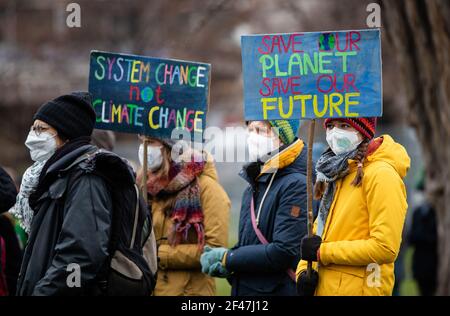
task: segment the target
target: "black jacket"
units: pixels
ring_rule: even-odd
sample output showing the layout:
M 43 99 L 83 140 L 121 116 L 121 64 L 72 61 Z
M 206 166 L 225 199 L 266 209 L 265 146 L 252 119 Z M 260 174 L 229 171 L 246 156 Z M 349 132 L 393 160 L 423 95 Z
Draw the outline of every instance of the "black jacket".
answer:
M 25 252 L 18 283 L 17 295 L 89 295 L 97 293 L 97 276 L 107 262 L 110 237 L 112 213 L 112 201 L 107 179 L 101 176 L 101 171 L 114 175 L 119 182 L 121 177 L 134 180 L 134 175 L 129 167 L 117 156 L 111 153 L 99 150 L 95 146 L 85 145 L 64 156 L 48 169 L 47 173 L 56 172 L 58 176 L 45 193 L 40 196 L 35 211 L 28 243 Z M 80 286 L 76 286 L 79 275 Z M 85 155 L 90 155 L 88 160 Z
M 413 212 L 412 223 L 408 237 L 409 244 L 414 247 L 414 250 L 412 260 L 412 269 L 413 275 L 416 280 L 427 282 L 435 285 L 437 280 L 438 259 L 437 238 L 437 232 L 436 213 L 433 207 L 430 203 L 426 202 L 416 208 Z

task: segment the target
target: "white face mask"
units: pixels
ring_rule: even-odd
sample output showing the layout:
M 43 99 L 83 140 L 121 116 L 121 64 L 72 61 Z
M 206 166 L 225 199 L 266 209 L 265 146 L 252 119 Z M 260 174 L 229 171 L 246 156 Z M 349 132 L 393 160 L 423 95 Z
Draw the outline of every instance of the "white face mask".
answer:
M 36 162 L 41 162 L 46 160 L 52 156 L 55 152 L 57 148 L 56 140 L 55 138 L 57 134 L 53 135 L 47 132 L 43 132 L 37 135 L 35 131 L 30 131 L 27 138 L 25 142 L 26 147 L 29 149 L 30 153 L 31 159 Z
M 162 162 L 162 155 L 161 146 L 156 147 L 154 146 L 148 145 L 147 154 L 147 166 L 148 170 L 155 170 L 159 168 L 161 166 Z M 140 164 L 143 165 L 144 159 L 144 145 L 140 144 L 138 153 Z
M 348 131 L 335 127 L 331 129 L 332 130 L 327 129 L 326 134 L 326 139 L 332 151 L 337 155 L 350 152 L 356 149 L 361 142 L 362 142 L 357 131 Z
M 273 137 L 262 136 L 257 133 L 253 132 L 249 132 L 247 140 L 249 153 L 249 158 L 252 162 L 256 161 L 261 158 L 265 155 L 277 149 L 275 142 Z

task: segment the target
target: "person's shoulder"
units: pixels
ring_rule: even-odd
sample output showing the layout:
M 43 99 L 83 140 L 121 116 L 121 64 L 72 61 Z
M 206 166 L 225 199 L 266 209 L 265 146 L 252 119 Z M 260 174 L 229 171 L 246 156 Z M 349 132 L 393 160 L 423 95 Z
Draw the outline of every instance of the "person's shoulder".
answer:
M 381 160 L 377 160 L 372 162 L 364 167 L 364 172 L 365 176 L 372 178 L 373 177 L 378 177 L 381 175 L 387 176 L 391 175 L 394 176 L 398 176 L 398 174 L 395 168 L 390 164 L 386 161 Z
M 207 175 L 203 174 L 202 174 L 198 176 L 198 182 L 201 189 L 205 189 L 206 190 L 210 189 L 214 191 L 215 190 L 223 190 L 223 188 L 221 184 L 219 183 L 218 179 L 215 179 Z
M 306 176 L 303 174 L 299 172 L 291 172 L 293 173 L 286 174 L 280 177 L 279 180 L 281 182 L 281 186 L 286 189 L 292 187 L 292 188 L 296 188 L 300 186 L 306 185 Z
M 82 176 L 89 176 L 91 177 L 109 181 L 109 182 L 124 185 L 130 185 L 135 183 L 135 173 L 129 162 L 125 159 L 114 153 L 99 148 L 98 150 L 90 154 L 84 159 L 82 159 L 74 169 L 75 172 L 80 172 Z
M 363 186 L 367 188 L 372 187 L 379 186 L 381 183 L 385 189 L 386 188 L 397 186 L 404 186 L 403 180 L 396 170 L 392 165 L 387 162 L 383 161 L 374 161 L 367 166 L 364 170 L 364 176 L 362 182 Z
M 13 181 L 6 171 L 0 167 L 0 212 L 2 212 L 6 211 L 11 207 L 13 206 L 16 200 L 17 191 Z
M 215 179 L 205 174 L 202 174 L 198 176 L 198 181 L 200 189 L 200 191 L 203 197 L 208 196 L 213 196 L 216 198 L 220 197 L 222 199 L 226 202 L 228 203 L 229 202 L 229 198 L 227 194 L 222 186 L 217 179 Z
M 221 187 L 219 181 L 217 172 L 216 167 L 213 161 L 208 161 L 205 165 L 203 170 L 197 177 L 198 182 L 201 187 L 213 186 L 214 187 Z

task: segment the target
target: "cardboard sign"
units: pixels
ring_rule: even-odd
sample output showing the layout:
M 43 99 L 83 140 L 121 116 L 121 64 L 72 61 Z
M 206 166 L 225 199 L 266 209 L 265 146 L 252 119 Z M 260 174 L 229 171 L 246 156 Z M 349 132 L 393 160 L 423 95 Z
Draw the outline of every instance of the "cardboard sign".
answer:
M 157 138 L 171 138 L 173 131 L 188 132 L 191 140 L 202 141 L 203 131 L 206 126 L 206 117 L 209 99 L 210 65 L 208 64 L 177 60 L 153 58 L 143 56 L 120 54 L 96 51 L 92 51 L 90 59 L 89 90 L 93 96 L 93 106 L 97 115 L 96 128 L 145 135 Z
M 244 115 L 246 120 L 291 119 L 341 117 L 370 117 L 382 115 L 382 75 L 380 31 L 376 29 L 364 30 L 260 35 L 241 36 L 244 86 Z

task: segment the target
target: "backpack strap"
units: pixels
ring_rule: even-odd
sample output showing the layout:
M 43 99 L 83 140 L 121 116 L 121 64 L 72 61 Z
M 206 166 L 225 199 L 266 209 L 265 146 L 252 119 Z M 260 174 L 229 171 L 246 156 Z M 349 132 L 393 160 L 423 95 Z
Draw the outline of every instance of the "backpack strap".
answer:
M 251 202 L 250 210 L 251 212 L 251 220 L 253 228 L 260 242 L 264 245 L 265 245 L 269 244 L 268 240 L 265 237 L 257 225 L 255 212 L 254 203 L 254 199 L 252 195 Z M 296 282 L 296 275 L 293 269 L 288 269 L 286 272 L 293 281 Z
M 136 204 L 134 218 L 134 222 L 133 227 L 132 236 L 129 248 L 132 249 L 135 242 L 135 239 L 137 231 L 137 227 L 139 215 L 139 189 L 137 185 L 135 183 L 134 186 L 136 193 Z
M 110 241 L 108 248 L 109 255 L 104 264 L 97 275 L 96 280 L 96 289 L 99 291 L 94 293 L 97 295 L 106 296 L 108 291 L 108 278 L 111 268 L 111 263 L 115 254 L 116 249 L 117 245 Z M 135 183 L 134 186 L 136 193 L 136 204 L 133 223 L 133 229 L 130 243 L 129 248 L 132 249 L 134 245 L 136 239 L 138 222 L 139 216 L 139 189 Z M 114 216 L 114 209 L 113 211 L 113 218 Z

